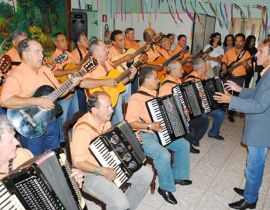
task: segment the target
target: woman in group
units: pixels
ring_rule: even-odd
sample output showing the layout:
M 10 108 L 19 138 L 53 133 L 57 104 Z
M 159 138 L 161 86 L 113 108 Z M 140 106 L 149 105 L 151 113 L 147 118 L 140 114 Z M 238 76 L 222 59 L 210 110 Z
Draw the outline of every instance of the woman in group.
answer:
M 226 35 L 226 36 L 224 40 L 223 45 L 224 54 L 230 49 L 234 47 L 235 45 L 235 39 L 233 34 L 230 34 Z

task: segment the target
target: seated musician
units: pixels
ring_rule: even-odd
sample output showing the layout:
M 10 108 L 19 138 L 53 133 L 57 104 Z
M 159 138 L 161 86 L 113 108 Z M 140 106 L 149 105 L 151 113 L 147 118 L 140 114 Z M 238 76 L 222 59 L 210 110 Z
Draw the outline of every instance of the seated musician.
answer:
M 136 172 L 131 177 L 128 181 L 132 185 L 124 194 L 112 181 L 116 179 L 116 172 L 111 168 L 105 167 L 101 167 L 89 150 L 88 147 L 92 140 L 103 133 L 111 127 L 110 121 L 113 111 L 111 105 L 111 98 L 104 92 L 96 92 L 89 96 L 87 103 L 89 111 L 78 120 L 73 129 L 71 145 L 70 144 L 72 161 L 75 167 L 85 172 L 85 178 L 84 185 L 92 195 L 105 203 L 108 210 L 113 209 L 122 210 L 131 209 L 135 209 L 143 198 L 149 187 L 153 175 L 150 168 L 143 166 Z
M 53 35 L 53 41 L 55 48 L 55 50 L 50 58 L 54 59 L 60 55 L 64 53 L 68 56 L 67 60 L 60 63 L 56 64 L 53 70 L 53 75 L 57 78 L 59 82 L 63 83 L 64 82 L 68 79 L 67 75 L 72 74 L 73 74 L 77 71 L 76 66 L 77 62 L 72 53 L 68 52 L 68 42 L 66 36 L 62 33 L 60 32 Z M 74 114 L 79 110 L 78 99 L 76 92 L 73 94 L 69 94 L 65 97 L 60 100 L 59 102 L 62 107 L 63 111 L 63 112 L 57 119 L 58 124 L 60 129 L 60 143 L 64 142 L 64 133 L 63 128 L 64 124 L 67 120 L 71 119 Z M 60 77 L 65 78 L 60 80 L 59 76 Z
M 127 28 L 125 31 L 125 48 L 127 49 L 134 48 L 132 49 L 137 49 L 139 48 L 139 44 L 134 40 L 135 35 L 134 28 Z
M 231 49 L 226 52 L 222 59 L 222 72 L 223 74 L 227 72 L 227 68 L 232 66 L 244 60 L 249 57 L 250 57 L 250 53 L 249 52 L 244 50 L 245 36 L 244 34 L 240 33 L 239 33 L 235 35 L 235 47 Z M 240 86 L 242 87 L 244 83 L 246 75 L 246 71 L 250 68 L 251 64 L 250 60 L 247 62 L 243 62 L 243 65 L 240 66 L 234 69 L 229 76 L 227 80 L 231 80 L 235 82 Z M 230 122 L 234 122 L 234 115 L 235 111 L 233 111 L 229 110 L 228 114 L 228 118 Z M 237 92 L 233 92 L 233 96 L 234 95 L 238 96 L 239 94 Z
M 161 131 L 162 129 L 160 122 L 152 122 L 146 106 L 145 102 L 156 97 L 158 85 L 159 83 L 155 69 L 150 67 L 143 67 L 140 73 L 139 81 L 141 85 L 138 92 L 132 95 L 129 101 L 126 115 L 126 119 L 134 130 L 142 130 L 141 134 L 142 138 L 142 146 L 147 156 L 152 157 L 159 179 L 159 187 L 158 191 L 166 201 L 172 204 L 178 203 L 172 193 L 176 191 L 175 184 L 188 185 L 192 183 L 189 179 L 190 168 L 189 161 L 189 143 L 183 138 L 178 139 L 169 144 L 168 146 L 164 147 L 160 144 L 157 135 L 153 132 Z M 170 154 L 168 149 L 174 152 L 174 163 L 171 169 L 170 160 Z
M 208 133 L 208 137 L 217 139 L 218 140 L 224 140 L 224 136 L 223 138 L 220 134 L 220 131 L 222 124 L 224 120 L 224 114 L 225 110 L 221 108 L 213 110 L 211 112 L 207 113 L 207 115 L 213 117 L 213 123 L 212 127 L 209 131 Z M 206 74 L 207 70 L 207 65 L 206 60 L 205 60 L 201 58 L 196 58 L 198 59 L 194 59 L 193 64 L 193 71 L 185 78 L 185 82 L 190 81 L 195 81 L 206 80 L 207 78 Z
M 19 141 L 16 139 L 15 134 L 13 127 L 7 117 L 3 115 L 0 115 L 0 180 L 13 170 L 17 169 L 19 166 L 33 157 L 33 155 L 29 150 L 19 147 Z M 80 170 L 76 169 L 72 169 L 72 174 L 80 187 L 82 186 L 83 182 L 83 174 Z
M 86 34 L 84 33 L 79 33 L 76 42 L 76 47 L 72 52 L 72 59 L 76 62 L 74 63 L 79 64 L 82 59 L 87 55 L 89 48 L 89 42 Z
M 159 88 L 159 97 L 163 96 L 168 95 L 172 93 L 172 89 L 177 85 L 181 84 L 181 80 L 183 72 L 182 66 L 180 62 L 178 61 L 173 61 L 168 65 L 167 70 L 167 75 L 165 79 L 161 84 Z M 190 127 L 190 133 L 185 136 L 185 138 L 189 141 L 190 145 L 190 152 L 193 153 L 200 153 L 200 150 L 197 149 L 193 146 L 199 146 L 199 140 L 202 138 L 208 127 L 208 117 L 203 115 L 194 119 L 189 123 Z
M 192 55 L 188 50 L 187 53 L 186 51 L 181 59 L 181 63 L 183 64 L 183 68 L 184 72 L 183 75 L 184 77 L 189 74 L 192 70 Z M 178 43 L 177 41 L 177 45 L 172 52 L 173 55 L 177 53 L 183 49 L 183 48 L 187 46 L 187 39 L 186 35 L 182 34 L 181 34 L 177 37 Z
M 169 38 L 168 38 L 164 35 L 162 39 L 161 40 L 161 45 L 160 47 L 156 47 L 157 50 L 160 54 L 162 56 L 167 59 L 168 59 L 172 56 L 171 47 L 172 46 Z
M 18 46 L 19 42 L 25 39 L 27 39 L 27 34 L 24 32 L 19 30 L 15 30 L 11 35 L 12 43 L 13 47 L 6 52 L 4 53 L 7 55 L 11 58 L 12 63 L 13 67 L 18 65 L 22 62 L 18 52 Z
M 171 46 L 171 50 L 172 50 L 176 47 L 177 43 L 175 41 L 175 36 L 176 38 L 175 34 L 171 33 L 169 33 L 165 36 L 170 40 Z
M 47 97 L 33 97 L 34 92 L 40 87 L 44 85 L 48 85 L 54 88 L 59 87 L 59 83 L 55 78 L 50 69 L 42 65 L 43 57 L 43 49 L 41 45 L 38 41 L 25 39 L 19 43 L 18 48 L 19 54 L 23 62 L 18 66 L 10 71 L 3 88 L 1 96 L 1 105 L 10 109 L 27 107 L 32 106 L 37 106 L 43 109 L 50 110 L 54 108 L 54 103 Z M 28 149 L 35 155 L 41 154 L 45 151 L 51 149 L 59 148 L 59 127 L 54 116 L 49 123 L 46 133 L 41 137 L 33 139 L 27 138 L 21 135 L 20 139 L 23 147 Z M 72 88 L 76 86 L 80 81 L 74 78 Z M 66 91 L 63 96 L 67 93 Z

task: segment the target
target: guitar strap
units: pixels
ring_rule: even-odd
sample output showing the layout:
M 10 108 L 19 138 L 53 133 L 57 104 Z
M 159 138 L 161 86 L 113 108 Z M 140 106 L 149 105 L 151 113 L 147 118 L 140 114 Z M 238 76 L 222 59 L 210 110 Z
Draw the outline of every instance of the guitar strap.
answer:
M 57 89 L 56 85 L 55 85 L 45 72 L 43 72 L 43 73 L 51 83 L 54 87 L 56 89 Z
M 177 85 L 178 83 L 175 82 L 170 80 L 166 80 L 162 83 L 161 83 L 160 87 L 168 83 Z
M 242 58 L 246 51 L 246 50 L 243 49 L 239 54 L 235 62 L 237 62 Z
M 149 96 L 153 98 L 157 97 L 155 96 L 154 96 L 144 91 L 140 90 L 134 93 L 136 93 L 141 94 L 147 96 Z
M 202 79 L 193 75 L 189 75 L 185 78 L 188 79 L 192 79 L 190 78 L 194 79 L 198 79 L 200 80 Z
M 79 51 L 80 61 L 82 61 L 83 57 L 82 53 L 78 47 L 77 46 L 78 53 Z

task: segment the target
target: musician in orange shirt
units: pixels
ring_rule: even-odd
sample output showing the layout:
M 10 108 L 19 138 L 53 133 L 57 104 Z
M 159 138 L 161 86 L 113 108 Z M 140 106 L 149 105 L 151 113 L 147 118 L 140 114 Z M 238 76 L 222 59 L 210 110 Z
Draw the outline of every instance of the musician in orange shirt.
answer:
M 73 128 L 71 145 L 70 146 L 73 165 L 77 168 L 85 172 L 85 178 L 84 185 L 91 195 L 93 195 L 102 201 L 106 204 L 106 209 L 135 209 L 143 198 L 148 189 L 153 176 L 151 169 L 149 167 L 143 166 L 131 176 L 131 177 L 127 182 L 131 184 L 131 187 L 125 193 L 112 182 L 116 179 L 116 171 L 111 167 L 102 167 L 97 161 L 89 149 L 89 144 L 97 137 L 111 128 L 111 124 L 110 120 L 113 112 L 111 105 L 111 98 L 104 92 L 96 92 L 89 96 L 87 103 L 88 105 L 88 112 L 80 118 Z M 139 133 L 135 135 L 140 139 Z
M 190 52 L 188 50 L 187 53 L 186 51 L 181 59 L 181 62 L 185 61 L 185 64 L 183 64 L 184 73 L 184 77 L 189 74 L 192 70 L 192 56 Z M 177 37 L 178 43 L 177 41 L 177 45 L 172 52 L 173 55 L 177 53 L 183 49 L 183 48 L 187 46 L 187 39 L 186 35 L 182 34 L 181 34 Z
M 156 49 L 159 53 L 162 56 L 167 59 L 169 59 L 173 54 L 171 50 L 171 45 L 172 47 L 170 40 L 170 39 L 165 36 L 163 36 L 163 38 L 161 40 L 161 46 L 157 46 Z
M 225 54 L 222 59 L 222 72 L 223 74 L 227 73 L 228 66 L 229 67 L 233 66 L 236 64 L 243 61 L 249 57 L 250 57 L 250 53 L 249 52 L 244 50 L 245 36 L 244 34 L 240 33 L 239 33 L 235 35 L 235 47 L 231 49 L 228 50 Z M 246 72 L 251 66 L 251 62 L 249 61 L 247 62 L 243 62 L 243 64 L 232 71 L 227 80 L 231 80 L 235 82 L 240 86 L 242 87 L 245 81 L 246 73 Z M 228 114 L 228 118 L 230 122 L 234 122 L 234 111 L 229 110 Z M 236 92 L 232 93 L 235 95 L 240 95 Z
M 127 49 L 134 48 L 132 49 L 137 49 L 139 48 L 139 44 L 134 40 L 135 35 L 134 28 L 127 28 L 125 31 L 125 48 Z
M 66 37 L 64 33 L 60 32 L 53 35 L 54 47 L 55 45 L 55 50 L 50 58 L 54 59 L 58 56 L 64 53 L 68 56 L 67 60 L 61 63 L 56 65 L 52 72 L 57 79 L 59 79 L 59 76 L 68 76 L 69 74 L 73 74 L 77 72 L 76 63 L 76 58 L 75 60 L 72 54 L 73 53 L 68 52 L 68 42 Z M 63 130 L 64 124 L 67 120 L 71 119 L 74 114 L 79 110 L 78 97 L 76 91 L 74 94 L 70 94 L 68 95 L 64 98 L 59 101 L 59 102 L 63 109 L 62 113 L 57 119 L 59 125 L 60 131 L 60 141 L 62 144 L 65 140 L 64 139 L 64 132 Z M 67 69 L 62 69 L 68 66 L 66 65 L 72 65 L 72 67 Z M 66 77 L 67 81 L 68 77 Z
M 159 183 L 159 187 L 158 192 L 166 201 L 172 204 L 177 204 L 177 201 L 172 193 L 176 191 L 175 184 L 185 185 L 189 185 L 193 183 L 189 178 L 189 150 L 190 152 L 189 144 L 185 138 L 180 138 L 173 141 L 165 147 L 160 144 L 156 133 L 154 132 L 162 131 L 162 127 L 160 122 L 153 122 L 151 119 L 147 109 L 146 102 L 156 97 L 159 81 L 154 67 L 143 67 L 140 72 L 139 81 L 141 85 L 138 92 L 134 93 L 131 97 L 129 101 L 126 115 L 126 119 L 134 130 L 141 130 L 142 142 L 142 146 L 146 155 L 152 157 L 158 175 Z M 172 168 L 170 164 L 170 154 L 168 149 L 174 152 L 174 163 Z
M 20 30 L 16 30 L 11 34 L 12 42 L 13 47 L 6 52 L 4 53 L 9 56 L 10 56 L 12 63 L 13 66 L 16 66 L 20 64 L 21 63 L 21 59 L 18 52 L 18 45 L 22 40 L 27 39 L 27 34 L 24 32 Z
M 89 51 L 88 50 L 89 46 L 89 42 L 87 37 L 85 33 L 80 33 L 77 38 L 76 43 L 76 47 L 72 52 L 72 59 L 76 62 L 74 63 L 79 64 L 82 59 L 86 56 Z
M 224 140 L 224 136 L 223 138 L 220 134 L 220 131 L 222 124 L 224 120 L 224 114 L 225 110 L 221 108 L 213 110 L 205 115 L 209 116 L 213 117 L 213 124 L 211 129 L 209 130 L 208 135 L 209 138 L 214 138 L 218 140 Z M 207 78 L 206 74 L 207 70 L 207 61 L 201 58 L 197 58 L 193 60 L 193 71 L 185 78 L 185 82 L 192 81 L 196 82 L 202 80 L 206 80 Z

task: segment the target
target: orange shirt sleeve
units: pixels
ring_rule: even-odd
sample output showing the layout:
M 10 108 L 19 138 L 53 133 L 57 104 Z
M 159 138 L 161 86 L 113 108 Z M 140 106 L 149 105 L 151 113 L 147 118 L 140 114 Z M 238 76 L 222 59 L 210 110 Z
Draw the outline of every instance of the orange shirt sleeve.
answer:
M 128 103 L 127 112 L 125 118 L 129 123 L 137 121 L 141 121 L 140 118 L 140 113 L 142 113 L 143 109 L 142 104 L 138 100 L 133 97 L 131 97 Z
M 6 78 L 6 81 L 3 87 L 0 100 L 1 102 L 2 103 L 11 97 L 17 95 L 19 95 L 21 91 L 21 88 L 19 78 L 18 79 L 15 75 L 11 75 Z

